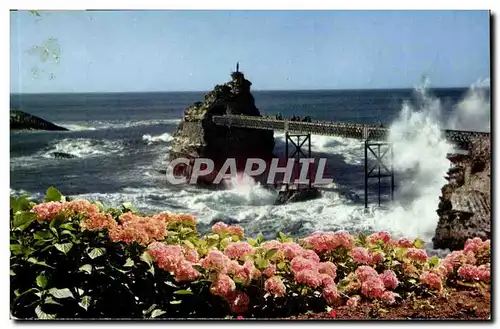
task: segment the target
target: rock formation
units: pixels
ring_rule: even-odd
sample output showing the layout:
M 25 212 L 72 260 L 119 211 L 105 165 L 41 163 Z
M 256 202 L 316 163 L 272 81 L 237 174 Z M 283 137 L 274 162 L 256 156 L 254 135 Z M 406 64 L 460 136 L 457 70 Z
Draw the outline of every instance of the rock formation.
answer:
M 235 158 L 238 171 L 243 171 L 247 158 L 259 158 L 268 161 L 273 157 L 274 141 L 273 132 L 253 129 L 216 126 L 211 119 L 211 115 L 238 114 L 252 116 L 261 116 L 250 90 L 251 82 L 245 79 L 244 74 L 240 72 L 233 72 L 231 81 L 222 85 L 217 85 L 212 91 L 205 95 L 204 102 L 198 102 L 190 106 L 185 110 L 183 119 L 174 135 L 168 161 L 183 157 L 190 159 L 190 165 L 177 165 L 173 174 L 190 178 L 195 158 L 208 158 L 214 160 L 215 170 L 213 174 L 199 177 L 197 183 L 201 185 L 211 185 L 222 165 L 229 158 Z
M 68 131 L 68 129 L 59 126 L 52 123 L 41 118 L 27 113 L 19 110 L 10 110 L 10 130 L 38 130 L 61 131 Z
M 468 155 L 452 154 L 447 157 L 454 166 L 449 170 L 446 178 L 449 182 L 442 189 L 442 194 L 437 212 L 439 216 L 439 220 L 433 240 L 434 248 L 457 250 L 462 249 L 466 240 L 473 237 L 490 238 L 491 234 L 491 145 L 489 139 L 483 138 L 472 141 Z

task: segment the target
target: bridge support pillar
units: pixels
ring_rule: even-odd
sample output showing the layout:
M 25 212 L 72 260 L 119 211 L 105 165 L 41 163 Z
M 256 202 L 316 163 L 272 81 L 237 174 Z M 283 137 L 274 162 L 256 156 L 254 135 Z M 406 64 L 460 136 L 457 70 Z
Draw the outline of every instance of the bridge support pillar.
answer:
M 370 142 L 369 140 L 365 140 L 364 145 L 364 149 L 365 161 L 364 165 L 365 173 L 365 181 L 364 188 L 365 186 L 364 196 L 366 209 L 368 206 L 368 183 L 370 178 L 374 178 L 378 179 L 378 204 L 381 205 L 381 178 L 390 178 L 390 186 L 391 200 L 394 200 L 394 190 L 395 184 L 394 180 L 393 159 L 393 149 L 392 144 L 383 142 Z M 376 163 L 370 170 L 369 167 L 368 160 L 370 152 L 375 158 Z M 390 164 L 384 163 L 385 157 L 389 157 Z
M 311 134 L 290 134 L 287 130 L 285 134 L 286 138 L 286 143 L 285 148 L 287 162 L 289 158 L 295 158 L 294 168 L 298 168 L 300 158 L 311 158 Z M 312 188 L 312 170 L 308 170 L 308 177 L 309 181 L 308 188 Z M 304 147 L 307 142 L 307 154 L 305 154 L 302 148 Z M 289 143 L 293 146 L 293 152 L 290 152 Z M 289 190 L 289 185 L 290 184 L 286 183 L 286 190 Z M 297 189 L 301 188 L 299 183 L 299 185 L 297 185 Z M 297 138 L 295 143 L 294 138 Z

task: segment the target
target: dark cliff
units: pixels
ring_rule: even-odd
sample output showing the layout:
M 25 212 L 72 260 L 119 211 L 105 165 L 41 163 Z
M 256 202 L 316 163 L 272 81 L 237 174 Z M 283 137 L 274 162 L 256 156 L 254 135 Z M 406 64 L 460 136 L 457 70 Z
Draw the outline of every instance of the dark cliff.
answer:
M 491 142 L 486 137 L 472 141 L 468 155 L 452 154 L 447 157 L 453 165 L 450 169 L 446 178 L 449 182 L 442 189 L 442 194 L 437 212 L 439 216 L 439 220 L 433 240 L 434 248 L 448 248 L 452 250 L 462 249 L 466 240 L 473 237 L 479 237 L 486 239 L 491 239 Z
M 190 178 L 193 163 L 195 158 L 208 158 L 213 160 L 215 164 L 215 170 L 213 174 L 200 177 L 198 181 L 198 185 L 210 185 L 223 164 L 228 158 L 235 158 L 238 171 L 243 171 L 247 158 L 259 158 L 268 161 L 273 157 L 274 141 L 273 132 L 253 129 L 215 126 L 211 119 L 211 115 L 238 114 L 252 116 L 261 116 L 259 109 L 255 105 L 255 100 L 250 91 L 251 82 L 246 80 L 242 72 L 233 72 L 231 81 L 222 85 L 217 85 L 212 91 L 205 95 L 204 102 L 198 102 L 187 108 L 175 134 L 169 156 L 169 161 L 179 158 L 188 158 L 191 162 L 189 166 L 180 165 L 176 166 L 174 174 Z

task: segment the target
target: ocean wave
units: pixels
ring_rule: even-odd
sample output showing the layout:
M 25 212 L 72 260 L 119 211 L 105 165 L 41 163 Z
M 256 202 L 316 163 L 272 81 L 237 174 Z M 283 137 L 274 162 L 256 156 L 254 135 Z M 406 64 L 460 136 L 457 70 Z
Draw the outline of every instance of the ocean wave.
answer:
M 155 136 L 149 135 L 151 134 L 146 134 L 142 136 L 142 139 L 148 143 L 148 145 L 151 144 L 159 142 L 169 142 L 173 140 L 173 137 L 168 133 L 163 133 L 163 134 Z
M 124 122 L 122 121 L 96 121 L 72 122 L 57 122 L 56 124 L 66 128 L 72 131 L 104 130 L 105 129 L 116 129 L 133 127 L 140 126 L 156 125 L 165 124 L 177 124 L 181 122 L 181 119 L 159 119 L 155 120 L 141 120 Z
M 121 141 L 114 141 L 98 139 L 89 139 L 83 138 L 73 139 L 67 138 L 58 141 L 46 149 L 41 152 L 41 156 L 45 158 L 53 158 L 55 152 L 65 154 L 79 158 L 84 158 L 121 152 L 123 148 Z

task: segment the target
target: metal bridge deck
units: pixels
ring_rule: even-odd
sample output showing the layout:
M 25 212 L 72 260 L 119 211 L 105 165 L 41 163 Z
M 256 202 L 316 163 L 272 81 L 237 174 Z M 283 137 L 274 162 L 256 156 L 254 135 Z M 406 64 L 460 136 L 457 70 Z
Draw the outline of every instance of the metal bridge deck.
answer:
M 304 122 L 299 121 L 283 120 L 253 116 L 233 115 L 225 115 L 221 116 L 212 116 L 212 120 L 216 125 L 236 127 L 283 131 L 294 133 L 306 133 L 321 135 L 335 136 L 365 140 L 385 140 L 388 134 L 389 129 L 373 125 L 339 123 L 322 121 Z M 490 138 L 490 133 L 469 131 L 451 130 L 444 130 L 444 134 L 448 140 L 457 144 L 462 145 L 470 143 L 473 138 L 480 137 L 485 137 Z

